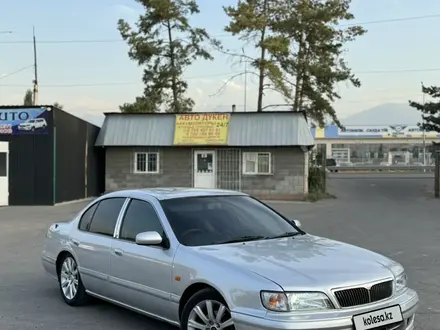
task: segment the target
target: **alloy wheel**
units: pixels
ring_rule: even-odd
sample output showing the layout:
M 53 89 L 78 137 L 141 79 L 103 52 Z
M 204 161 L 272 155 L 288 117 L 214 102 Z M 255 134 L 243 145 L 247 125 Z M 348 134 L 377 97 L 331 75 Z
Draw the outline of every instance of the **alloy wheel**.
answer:
M 62 291 L 65 297 L 70 300 L 74 299 L 78 291 L 79 281 L 79 277 L 77 265 L 75 261 L 72 257 L 67 257 L 64 261 L 61 268 L 60 275 L 60 280 Z
M 223 303 L 213 300 L 204 300 L 196 305 L 191 311 L 188 320 L 188 330 L 211 330 L 230 329 L 234 329 L 234 326 L 231 314 L 229 310 Z

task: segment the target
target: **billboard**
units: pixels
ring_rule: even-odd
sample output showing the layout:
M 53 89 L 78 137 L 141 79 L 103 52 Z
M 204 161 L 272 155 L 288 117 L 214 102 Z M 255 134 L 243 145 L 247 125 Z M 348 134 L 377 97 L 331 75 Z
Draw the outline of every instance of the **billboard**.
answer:
M 392 136 L 422 136 L 423 132 L 418 126 L 398 125 L 378 125 L 376 126 L 347 126 L 342 129 L 339 129 L 338 134 L 340 136 L 354 136 L 352 135 L 361 136 L 369 135 Z M 424 132 L 428 134 L 433 132 Z
M 334 125 L 330 125 L 324 128 L 312 128 L 312 133 L 315 138 L 341 138 L 339 139 L 348 138 L 420 138 L 424 135 L 428 138 L 438 138 L 440 133 L 434 132 L 423 132 L 417 125 L 347 125 L 342 129 Z
M 10 109 L 0 109 L 0 135 L 5 135 L 48 134 L 49 111 L 44 108 L 12 108 Z
M 176 119 L 174 141 L 174 145 L 226 145 L 228 140 L 228 131 L 230 116 L 230 114 L 216 113 L 211 114 L 186 114 L 176 115 Z

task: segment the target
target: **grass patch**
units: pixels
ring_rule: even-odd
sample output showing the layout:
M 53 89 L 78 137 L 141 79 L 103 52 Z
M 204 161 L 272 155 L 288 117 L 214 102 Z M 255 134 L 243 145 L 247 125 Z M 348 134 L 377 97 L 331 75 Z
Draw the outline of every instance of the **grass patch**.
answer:
M 327 199 L 336 199 L 336 196 L 332 194 L 326 192 L 312 191 L 307 195 L 307 196 L 306 200 L 310 202 L 316 202 L 320 200 Z
M 311 167 L 309 170 L 308 182 L 309 184 L 309 193 L 306 199 L 307 201 L 314 202 L 324 199 L 333 199 L 337 197 L 327 192 L 327 174 L 325 170 L 321 168 L 315 168 Z

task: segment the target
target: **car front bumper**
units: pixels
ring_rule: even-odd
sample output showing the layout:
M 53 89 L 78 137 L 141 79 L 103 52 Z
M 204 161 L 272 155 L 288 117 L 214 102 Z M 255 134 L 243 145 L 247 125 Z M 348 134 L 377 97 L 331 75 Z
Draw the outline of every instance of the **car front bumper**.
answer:
M 390 329 L 403 330 L 414 330 L 414 321 L 419 299 L 417 293 L 413 290 L 409 289 L 400 295 L 383 301 L 373 305 L 363 306 L 357 306 L 356 308 L 336 309 L 331 311 L 309 314 L 300 316 L 289 313 L 268 313 L 265 318 L 258 317 L 237 313 L 232 313 L 236 330 L 274 330 L 278 329 L 291 330 L 353 330 L 354 328 L 352 317 L 355 315 L 361 314 L 396 305 L 400 305 L 403 316 L 403 321 L 398 327 Z

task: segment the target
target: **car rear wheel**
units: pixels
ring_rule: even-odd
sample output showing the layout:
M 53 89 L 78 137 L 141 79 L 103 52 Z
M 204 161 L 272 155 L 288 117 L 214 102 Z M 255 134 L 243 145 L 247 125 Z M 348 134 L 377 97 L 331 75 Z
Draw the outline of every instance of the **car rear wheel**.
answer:
M 231 330 L 235 329 L 230 310 L 222 297 L 214 290 L 207 288 L 209 289 L 204 289 L 198 292 L 188 300 L 183 310 L 181 318 L 181 328 L 184 330 L 194 330 L 198 329 L 209 330 L 221 330 L 219 329 Z
M 82 283 L 78 269 L 77 263 L 73 257 L 69 253 L 62 258 L 60 265 L 58 275 L 59 283 L 61 294 L 64 300 L 68 305 L 73 306 L 80 306 L 85 304 L 88 300 L 88 296 Z

